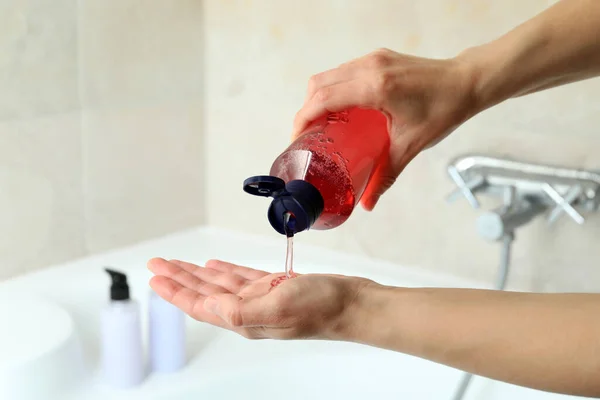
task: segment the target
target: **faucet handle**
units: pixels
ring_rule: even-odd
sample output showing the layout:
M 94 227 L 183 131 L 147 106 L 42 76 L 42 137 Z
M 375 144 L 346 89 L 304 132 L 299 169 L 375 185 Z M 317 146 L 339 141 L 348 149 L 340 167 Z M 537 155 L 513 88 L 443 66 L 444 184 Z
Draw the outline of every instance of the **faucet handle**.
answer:
M 548 224 L 553 224 L 560 216 L 563 212 L 570 216 L 576 223 L 581 224 L 585 221 L 583 217 L 572 205 L 573 202 L 578 199 L 582 192 L 582 188 L 579 186 L 574 186 L 570 188 L 564 196 L 564 197 L 549 184 L 545 183 L 543 186 L 544 191 L 556 204 L 555 208 L 550 212 L 548 219 Z
M 448 195 L 446 199 L 449 203 L 454 202 L 460 195 L 464 195 L 473 208 L 479 209 L 480 205 L 473 192 L 473 191 L 484 185 L 485 179 L 481 176 L 477 176 L 466 182 L 465 181 L 458 170 L 453 166 L 448 167 L 448 173 L 454 181 L 458 188 Z

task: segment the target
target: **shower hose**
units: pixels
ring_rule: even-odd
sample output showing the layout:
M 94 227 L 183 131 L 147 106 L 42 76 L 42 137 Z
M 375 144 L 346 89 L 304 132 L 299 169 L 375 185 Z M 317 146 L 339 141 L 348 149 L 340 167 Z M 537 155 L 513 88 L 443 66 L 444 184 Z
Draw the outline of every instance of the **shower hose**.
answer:
M 514 234 L 507 234 L 502 239 L 501 260 L 498 274 L 494 288 L 497 290 L 503 290 L 505 289 L 509 273 L 510 261 L 510 256 L 511 246 L 514 238 Z M 464 397 L 468 389 L 473 376 L 471 373 L 464 373 L 459 385 L 452 399 L 453 400 L 463 400 Z

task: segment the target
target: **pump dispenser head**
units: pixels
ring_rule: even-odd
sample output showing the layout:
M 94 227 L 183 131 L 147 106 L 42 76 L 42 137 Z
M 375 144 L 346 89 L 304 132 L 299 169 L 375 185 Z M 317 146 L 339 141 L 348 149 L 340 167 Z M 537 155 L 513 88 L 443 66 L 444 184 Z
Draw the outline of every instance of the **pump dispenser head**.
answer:
M 322 195 L 315 186 L 305 180 L 292 180 L 286 184 L 282 179 L 274 176 L 255 176 L 244 180 L 243 191 L 253 195 L 273 198 L 267 214 L 269 222 L 276 231 L 283 235 L 292 236 L 296 233 L 309 229 L 320 216 L 324 208 L 324 201 Z
M 129 300 L 130 296 L 129 291 L 129 287 L 127 282 L 127 278 L 125 274 L 121 272 L 113 270 L 109 268 L 105 268 L 105 271 L 110 275 L 112 282 L 110 289 L 110 299 L 114 301 L 118 301 Z

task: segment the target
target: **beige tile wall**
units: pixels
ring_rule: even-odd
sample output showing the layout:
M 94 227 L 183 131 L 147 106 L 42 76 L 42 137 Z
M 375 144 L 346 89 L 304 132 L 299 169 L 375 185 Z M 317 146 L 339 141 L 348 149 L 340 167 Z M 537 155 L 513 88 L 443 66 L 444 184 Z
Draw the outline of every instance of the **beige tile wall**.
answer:
M 490 40 L 554 2 L 550 0 L 508 1 L 475 0 L 365 1 L 182 0 L 167 2 L 144 2 L 140 0 L 0 0 L 0 279 L 58 262 L 206 222 L 218 226 L 274 235 L 265 218 L 266 201 L 246 196 L 241 190 L 241 181 L 250 174 L 267 172 L 272 161 L 287 144 L 292 119 L 302 101 L 308 76 L 381 47 L 429 57 L 448 57 L 468 46 Z M 444 172 L 447 161 L 460 153 L 474 151 L 573 166 L 599 168 L 600 80 L 594 80 L 508 102 L 473 119 L 442 144 L 418 157 L 371 215 L 359 209 L 347 223 L 334 231 L 306 233 L 298 241 L 318 243 L 345 251 L 492 280 L 500 249 L 476 236 L 474 225 L 477 213 L 464 202 L 448 205 L 442 199 L 453 187 Z M 514 284 L 541 290 L 595 290 L 600 287 L 599 256 L 600 217 L 591 217 L 583 228 L 565 220 L 548 229 L 541 220 L 519 232 L 514 251 Z
M 82 255 L 85 250 L 81 163 L 81 137 L 80 116 L 77 112 L 28 119 L 0 122 L 0 277 L 10 276 L 43 265 Z
M 146 2 L 138 0 L 0 0 L 0 279 L 51 264 L 200 224 L 204 221 L 202 115 L 203 79 L 202 2 L 194 0 L 181 0 L 170 2 Z
M 287 146 L 293 116 L 301 104 L 309 76 L 381 47 L 423 56 L 436 57 L 452 56 L 464 48 L 490 40 L 551 5 L 554 1 L 430 0 L 408 1 L 388 0 L 300 1 L 236 0 L 223 1 L 207 0 L 205 4 L 206 42 L 206 104 L 207 216 L 209 224 L 275 236 L 266 219 L 267 201 L 244 194 L 241 189 L 242 180 L 250 175 L 268 172 L 271 162 Z M 454 188 L 445 172 L 447 161 L 461 153 L 470 152 L 510 156 L 530 161 L 560 163 L 570 166 L 600 168 L 600 78 L 507 102 L 471 120 L 446 141 L 418 156 L 371 215 L 359 209 L 347 223 L 333 231 L 306 233 L 298 236 L 297 241 L 323 244 L 344 251 L 388 259 L 399 263 L 420 265 L 429 269 L 451 271 L 460 275 L 492 281 L 499 258 L 499 245 L 485 242 L 475 234 L 475 221 L 478 214 L 463 201 L 448 206 L 443 197 Z M 549 228 L 540 220 L 518 232 L 514 252 L 512 285 L 539 290 L 600 290 L 600 216 L 591 216 L 583 227 L 565 219 Z
M 0 4 L 0 120 L 20 119 L 34 118 L 40 116 L 69 112 L 78 108 L 77 27 L 77 0 L 32 0 L 28 1 L 2 0 Z

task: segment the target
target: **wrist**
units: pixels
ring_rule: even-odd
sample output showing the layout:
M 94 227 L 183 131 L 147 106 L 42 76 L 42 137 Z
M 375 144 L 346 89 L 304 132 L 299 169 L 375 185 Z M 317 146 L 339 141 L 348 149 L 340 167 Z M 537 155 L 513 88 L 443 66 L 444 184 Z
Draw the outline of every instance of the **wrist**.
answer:
M 382 285 L 366 279 L 345 309 L 339 323 L 330 339 L 380 346 L 385 342 L 390 332 L 394 330 L 395 320 L 401 311 L 400 301 L 397 297 L 404 289 Z M 398 333 L 394 331 L 393 336 L 397 337 Z
M 333 321 L 326 328 L 325 338 L 330 340 L 347 341 L 351 342 L 355 341 L 355 337 L 358 333 L 360 326 L 365 323 L 365 310 L 373 292 L 377 290 L 381 285 L 367 279 L 358 278 L 356 282 L 352 282 L 355 278 L 349 278 L 352 279 L 348 293 L 347 300 L 338 318 Z
M 552 71 L 547 71 L 553 64 L 548 50 L 553 39 L 552 31 L 542 22 L 534 21 L 529 21 L 493 41 L 466 49 L 455 57 L 456 61 L 464 65 L 471 78 L 472 96 L 475 100 L 477 113 L 512 98 L 534 91 L 539 87 L 544 86 L 552 75 Z
M 504 84 L 507 74 L 501 63 L 496 60 L 495 53 L 488 43 L 485 45 L 468 48 L 460 53 L 455 57 L 455 61 L 463 66 L 463 70 L 466 75 L 474 105 L 473 116 L 506 100 L 513 96 Z
M 371 281 L 364 286 L 347 309 L 343 321 L 335 336 L 329 339 L 359 343 L 419 356 L 436 354 L 440 349 L 436 337 L 438 330 L 439 310 L 440 302 L 433 296 L 437 289 L 419 288 L 406 288 L 382 285 Z

